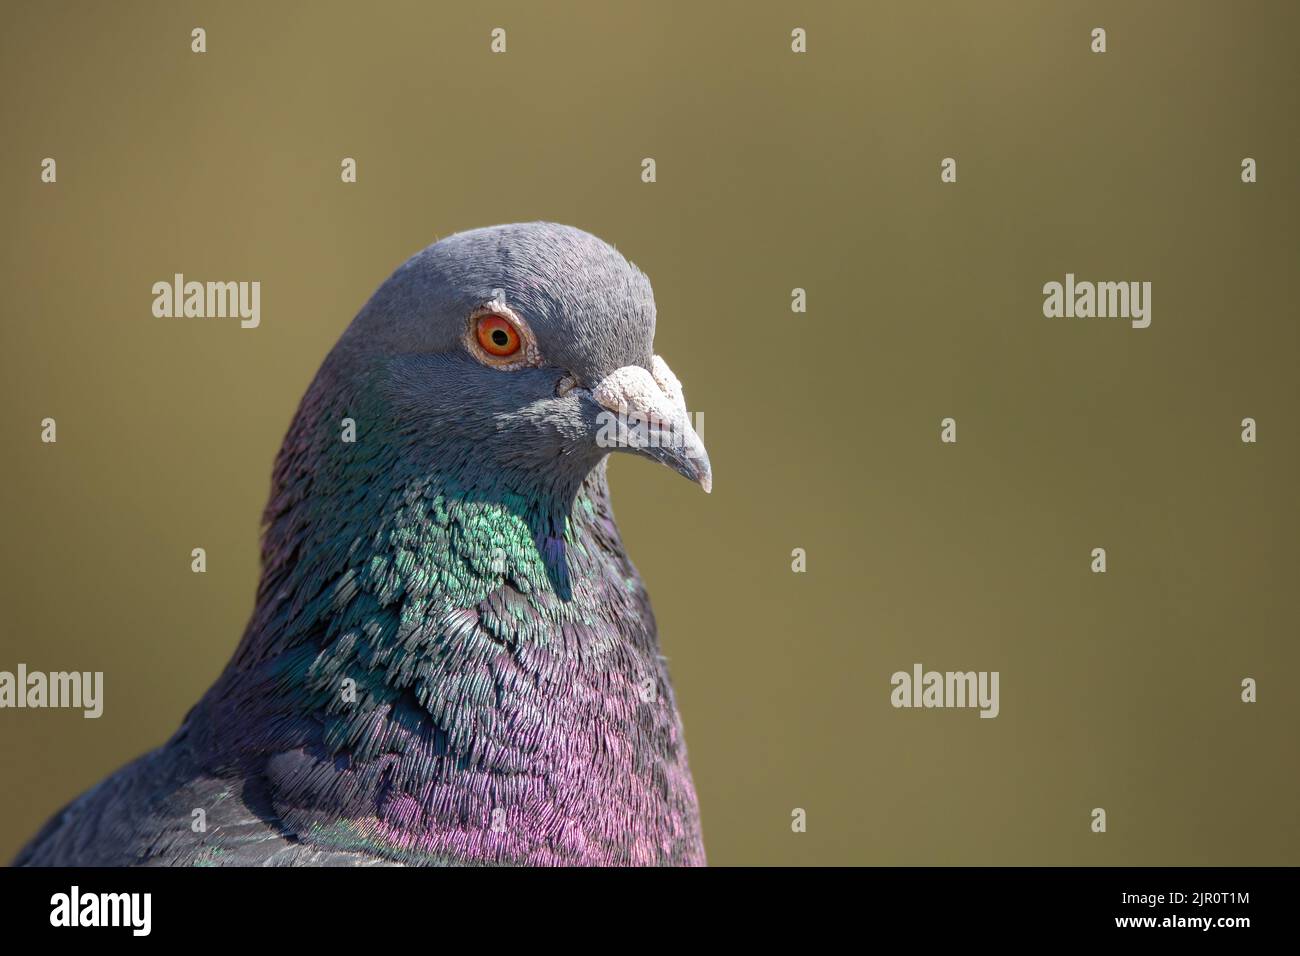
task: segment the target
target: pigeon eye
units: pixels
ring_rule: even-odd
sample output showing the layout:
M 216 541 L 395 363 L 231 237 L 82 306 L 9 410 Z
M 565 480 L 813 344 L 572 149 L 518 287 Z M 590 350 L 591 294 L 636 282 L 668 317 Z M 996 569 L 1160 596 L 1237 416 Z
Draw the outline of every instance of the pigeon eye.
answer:
M 519 332 L 510 321 L 499 315 L 492 314 L 482 316 L 477 320 L 476 335 L 478 343 L 488 354 L 498 357 L 507 357 L 519 352 L 522 343 Z
M 511 371 L 528 367 L 538 367 L 543 363 L 536 339 L 526 320 L 505 303 L 499 295 L 470 313 L 462 342 L 472 356 L 484 365 L 504 371 Z

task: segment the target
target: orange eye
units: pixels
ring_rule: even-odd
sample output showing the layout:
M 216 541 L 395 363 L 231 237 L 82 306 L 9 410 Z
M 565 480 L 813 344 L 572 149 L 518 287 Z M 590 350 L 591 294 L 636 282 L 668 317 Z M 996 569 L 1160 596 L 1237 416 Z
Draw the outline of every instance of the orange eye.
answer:
M 493 314 L 483 316 L 477 321 L 476 332 L 477 341 L 486 352 L 493 356 L 504 357 L 517 353 L 521 347 L 520 335 L 514 325 L 501 316 Z

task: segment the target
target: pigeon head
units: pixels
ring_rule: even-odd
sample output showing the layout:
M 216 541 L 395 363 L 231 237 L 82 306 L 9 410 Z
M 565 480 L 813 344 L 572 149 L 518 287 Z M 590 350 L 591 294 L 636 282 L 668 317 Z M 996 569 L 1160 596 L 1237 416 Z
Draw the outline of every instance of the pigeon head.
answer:
M 430 468 L 453 469 L 461 481 L 488 480 L 517 491 L 539 483 L 570 493 L 610 451 L 632 452 L 659 461 L 710 491 L 711 467 L 705 448 L 690 422 L 679 383 L 665 361 L 654 354 L 655 307 L 649 279 L 610 245 L 581 230 L 547 222 L 489 227 L 456 234 L 431 245 L 404 263 L 375 293 L 340 340 L 329 360 L 339 373 L 333 380 L 355 382 L 402 434 L 410 453 Z

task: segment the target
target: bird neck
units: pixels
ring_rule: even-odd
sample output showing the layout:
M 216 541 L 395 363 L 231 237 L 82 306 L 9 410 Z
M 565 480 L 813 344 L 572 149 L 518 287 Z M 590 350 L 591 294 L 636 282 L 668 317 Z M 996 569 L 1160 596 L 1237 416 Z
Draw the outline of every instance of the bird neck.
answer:
M 580 863 L 688 861 L 700 857 L 696 810 L 677 714 L 647 597 L 614 526 L 603 462 L 575 486 L 469 482 L 459 470 L 409 467 L 397 453 L 403 437 L 395 431 L 369 437 L 370 451 L 325 449 L 291 433 L 279 460 L 267 520 L 257 606 L 236 656 L 200 708 L 219 763 L 240 764 L 265 778 L 276 814 L 296 831 L 331 845 L 370 848 L 403 861 L 455 859 Z

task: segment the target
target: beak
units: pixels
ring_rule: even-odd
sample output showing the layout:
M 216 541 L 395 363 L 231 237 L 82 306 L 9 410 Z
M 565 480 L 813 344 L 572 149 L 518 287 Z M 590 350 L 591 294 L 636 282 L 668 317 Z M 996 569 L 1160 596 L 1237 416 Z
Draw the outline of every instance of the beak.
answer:
M 604 409 L 598 416 L 597 444 L 602 447 L 633 452 L 656 460 L 701 486 L 707 494 L 712 489 L 711 465 L 702 440 L 690 421 L 680 383 L 666 363 L 657 355 L 652 359 L 650 372 L 639 366 L 625 366 L 612 371 L 592 391 L 592 397 Z

